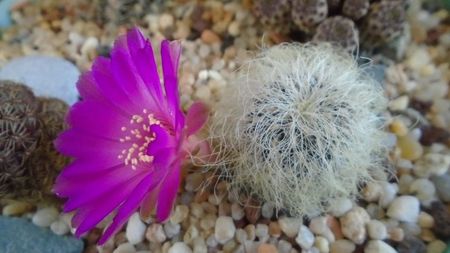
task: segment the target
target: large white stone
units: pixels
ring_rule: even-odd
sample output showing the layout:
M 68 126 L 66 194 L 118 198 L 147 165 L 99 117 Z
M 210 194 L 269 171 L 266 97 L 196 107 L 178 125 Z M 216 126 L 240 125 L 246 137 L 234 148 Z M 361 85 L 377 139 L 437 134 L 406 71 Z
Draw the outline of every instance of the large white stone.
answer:
M 9 80 L 25 84 L 31 88 L 36 96 L 55 97 L 64 101 L 70 105 L 74 103 L 78 100 L 78 93 L 76 87 L 76 83 L 79 77 L 80 72 L 75 65 L 64 59 L 55 57 L 45 56 L 26 56 L 12 60 L 0 70 L 0 80 Z
M 143 241 L 146 229 L 146 225 L 142 222 L 138 213 L 136 211 L 130 218 L 127 225 L 126 230 L 126 236 L 129 242 L 134 245 L 139 243 Z
M 420 211 L 420 204 L 417 198 L 412 196 L 404 195 L 405 196 L 400 196 L 393 200 L 388 209 L 387 215 L 392 218 L 405 222 L 416 222 Z

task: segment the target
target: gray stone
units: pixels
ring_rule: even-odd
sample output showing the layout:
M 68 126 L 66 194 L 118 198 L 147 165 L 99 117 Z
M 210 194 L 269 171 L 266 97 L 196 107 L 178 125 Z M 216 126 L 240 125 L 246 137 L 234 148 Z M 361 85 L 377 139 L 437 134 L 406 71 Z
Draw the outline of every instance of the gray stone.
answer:
M 450 202 L 450 176 L 449 174 L 445 174 L 440 176 L 435 176 L 431 178 L 432 181 L 435 185 L 437 193 L 440 199 L 445 202 Z
M 80 71 L 73 64 L 66 60 L 61 58 L 46 56 L 28 56 L 19 58 L 13 60 L 4 66 L 0 71 L 0 80 L 9 80 L 19 82 L 31 87 L 36 96 L 55 97 L 64 101 L 70 105 L 74 103 L 78 100 L 78 93 L 76 87 L 76 83 L 80 75 Z
M 70 236 L 60 236 L 55 234 L 49 229 L 36 226 L 26 219 L 20 218 L 0 216 L 0 252 L 5 253 L 30 252 L 37 253 L 82 253 L 84 245 L 82 241 Z

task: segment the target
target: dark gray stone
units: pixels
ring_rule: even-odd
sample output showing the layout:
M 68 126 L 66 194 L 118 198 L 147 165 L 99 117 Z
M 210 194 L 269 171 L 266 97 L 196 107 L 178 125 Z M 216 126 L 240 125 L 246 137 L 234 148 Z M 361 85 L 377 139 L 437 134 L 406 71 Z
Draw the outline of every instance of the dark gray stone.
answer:
M 23 218 L 0 216 L 0 252 L 5 253 L 82 253 L 84 246 L 84 242 L 71 236 L 60 236 L 55 234 L 47 228 L 43 228 L 36 226 L 29 221 Z

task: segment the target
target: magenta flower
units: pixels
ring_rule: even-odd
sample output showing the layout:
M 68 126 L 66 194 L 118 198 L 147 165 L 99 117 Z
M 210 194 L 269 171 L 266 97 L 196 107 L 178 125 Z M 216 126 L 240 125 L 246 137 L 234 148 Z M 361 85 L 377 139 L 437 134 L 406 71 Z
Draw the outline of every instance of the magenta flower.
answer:
M 164 221 L 169 217 L 180 183 L 180 170 L 184 159 L 196 152 L 205 152 L 208 146 L 193 136 L 203 125 L 207 118 L 207 111 L 202 103 L 194 103 L 185 116 L 180 108 L 177 73 L 181 49 L 180 43 L 165 40 L 161 44 L 161 54 L 164 84 L 162 88 L 151 44 L 136 27 L 117 39 L 111 52 L 111 58 L 98 57 L 93 64 L 92 70 L 82 75 L 76 85 L 83 99 L 71 108 L 67 118 L 70 129 L 62 133 L 55 142 L 57 149 L 65 155 L 73 157 L 74 161 L 64 169 L 57 179 L 54 190 L 59 197 L 67 198 L 64 208 L 65 212 L 76 210 L 72 222 L 78 236 L 93 228 L 109 214 L 115 212 L 112 223 L 107 227 L 98 243 L 102 244 L 120 229 L 132 213 L 139 209 L 141 215 L 148 217 L 155 207 L 157 220 Z

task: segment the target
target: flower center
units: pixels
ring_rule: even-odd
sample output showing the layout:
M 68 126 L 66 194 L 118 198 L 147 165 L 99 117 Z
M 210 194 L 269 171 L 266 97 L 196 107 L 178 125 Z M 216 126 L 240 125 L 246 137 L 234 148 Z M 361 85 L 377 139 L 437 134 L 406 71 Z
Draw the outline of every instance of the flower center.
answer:
M 155 119 L 153 114 L 148 112 L 148 110 L 144 109 L 142 115 L 132 115 L 128 125 L 121 126 L 121 130 L 124 134 L 124 137 L 119 139 L 121 143 L 130 143 L 129 147 L 122 150 L 120 154 L 117 157 L 125 163 L 125 165 L 130 165 L 134 171 L 139 163 L 145 163 L 149 164 L 153 161 L 154 157 L 146 154 L 147 147 L 155 138 L 155 133 L 151 132 L 150 126 L 155 125 L 161 125 L 161 122 L 159 120 Z

